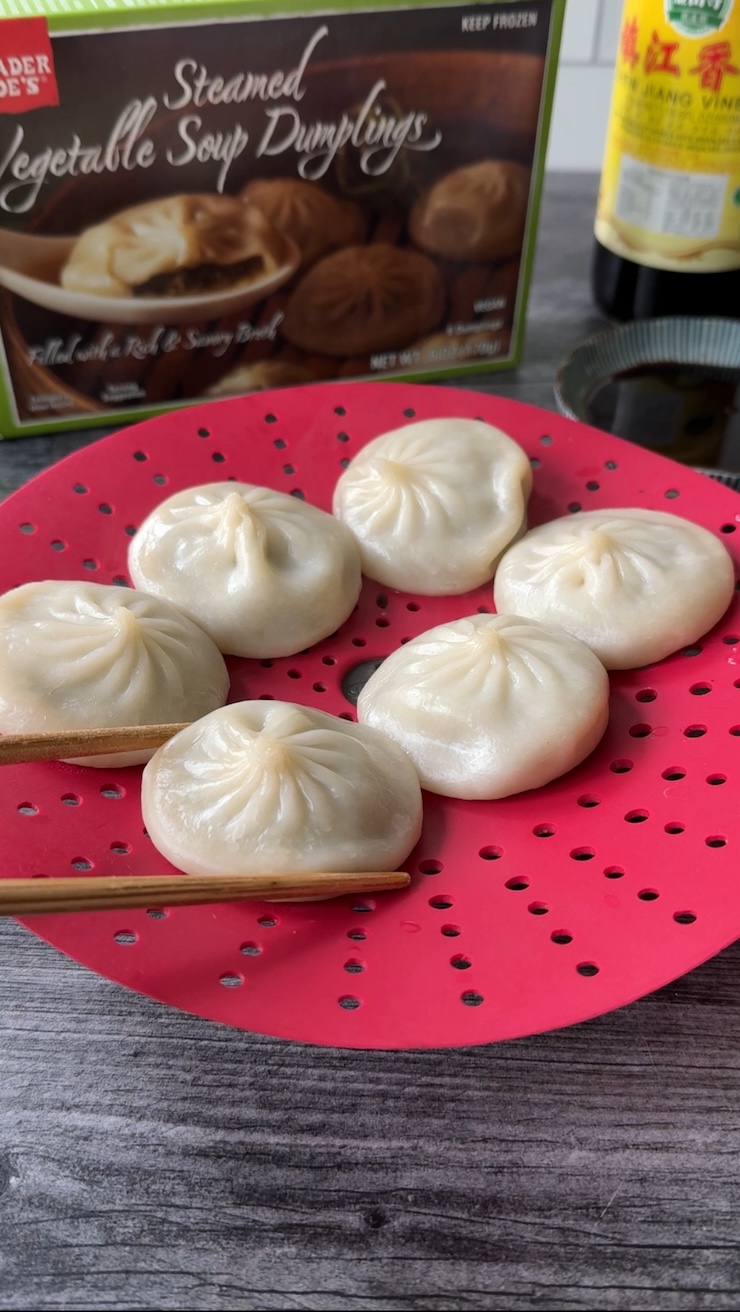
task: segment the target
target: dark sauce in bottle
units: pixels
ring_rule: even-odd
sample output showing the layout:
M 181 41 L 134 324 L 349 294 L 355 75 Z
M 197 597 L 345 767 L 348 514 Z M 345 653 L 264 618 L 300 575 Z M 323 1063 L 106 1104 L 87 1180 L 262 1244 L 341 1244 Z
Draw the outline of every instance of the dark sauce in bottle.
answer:
M 706 273 L 682 273 L 639 264 L 609 250 L 595 239 L 592 267 L 592 291 L 596 303 L 610 317 L 624 321 L 643 318 L 683 315 L 734 318 L 740 317 L 740 269 Z
M 681 364 L 647 364 L 608 377 L 594 387 L 586 402 L 587 420 L 595 426 L 689 465 L 720 469 L 731 472 L 740 471 L 740 370 Z

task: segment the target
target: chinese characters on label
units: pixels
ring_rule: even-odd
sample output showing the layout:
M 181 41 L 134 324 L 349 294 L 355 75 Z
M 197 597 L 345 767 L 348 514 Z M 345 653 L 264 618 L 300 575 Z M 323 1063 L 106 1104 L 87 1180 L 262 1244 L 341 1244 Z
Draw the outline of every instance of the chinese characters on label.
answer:
M 681 41 L 663 41 L 656 30 L 652 29 L 642 55 L 640 47 L 640 26 L 636 17 L 625 20 L 620 36 L 620 59 L 633 70 L 640 62 L 647 75 L 664 73 L 680 77 L 682 69 L 678 59 L 681 49 Z M 740 76 L 740 68 L 732 62 L 732 49 L 730 41 L 724 40 L 702 46 L 697 55 L 692 54 L 691 59 L 696 59 L 694 66 L 687 69 L 689 73 L 698 77 L 700 89 L 717 93 L 721 91 L 724 78 L 728 75 Z

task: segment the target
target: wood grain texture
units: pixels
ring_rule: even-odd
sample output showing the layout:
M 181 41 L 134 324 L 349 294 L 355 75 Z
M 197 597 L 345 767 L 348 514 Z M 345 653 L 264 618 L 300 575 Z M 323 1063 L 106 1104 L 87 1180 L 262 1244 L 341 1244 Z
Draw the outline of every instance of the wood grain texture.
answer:
M 0 929 L 0 1303 L 2 1309 L 111 1310 L 346 1309 L 350 1312 L 557 1312 L 604 1309 L 730 1312 L 740 1306 L 740 943 L 659 994 L 577 1028 L 503 1045 L 440 1052 L 366 1053 L 311 1048 L 231 1031 L 162 1007 L 78 968 L 11 922 Z M 552 408 L 552 367 L 567 349 L 599 323 L 591 309 L 585 272 L 595 197 L 594 178 L 551 178 L 546 198 L 525 363 L 516 375 L 489 375 L 480 386 Z M 69 437 L 30 439 L 0 446 L 0 486 L 6 492 L 76 444 Z

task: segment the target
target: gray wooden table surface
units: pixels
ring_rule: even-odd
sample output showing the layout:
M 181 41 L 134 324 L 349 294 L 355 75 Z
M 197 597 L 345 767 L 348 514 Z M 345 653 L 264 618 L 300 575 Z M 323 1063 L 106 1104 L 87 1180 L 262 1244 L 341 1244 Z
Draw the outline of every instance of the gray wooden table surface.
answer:
M 7 1309 L 404 1309 L 740 1309 L 740 943 L 659 994 L 579 1027 L 504 1045 L 441 1052 L 373 1053 L 316 1049 L 236 1032 L 172 1011 L 96 977 L 57 954 L 12 922 L 0 925 L 0 1307 Z M 552 368 L 563 352 L 597 324 L 587 286 L 594 180 L 552 177 L 546 193 L 525 363 L 518 373 L 480 385 L 553 409 Z M 30 438 L 0 446 L 0 496 L 90 438 Z

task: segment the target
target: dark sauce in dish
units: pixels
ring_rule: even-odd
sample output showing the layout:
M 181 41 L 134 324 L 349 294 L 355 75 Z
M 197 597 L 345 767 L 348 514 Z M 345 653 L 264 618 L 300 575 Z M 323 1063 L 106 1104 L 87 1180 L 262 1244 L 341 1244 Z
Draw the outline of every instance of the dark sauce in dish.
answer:
M 586 402 L 587 420 L 596 427 L 687 464 L 740 472 L 740 370 L 700 365 L 664 364 L 647 364 L 608 377 L 593 388 Z

